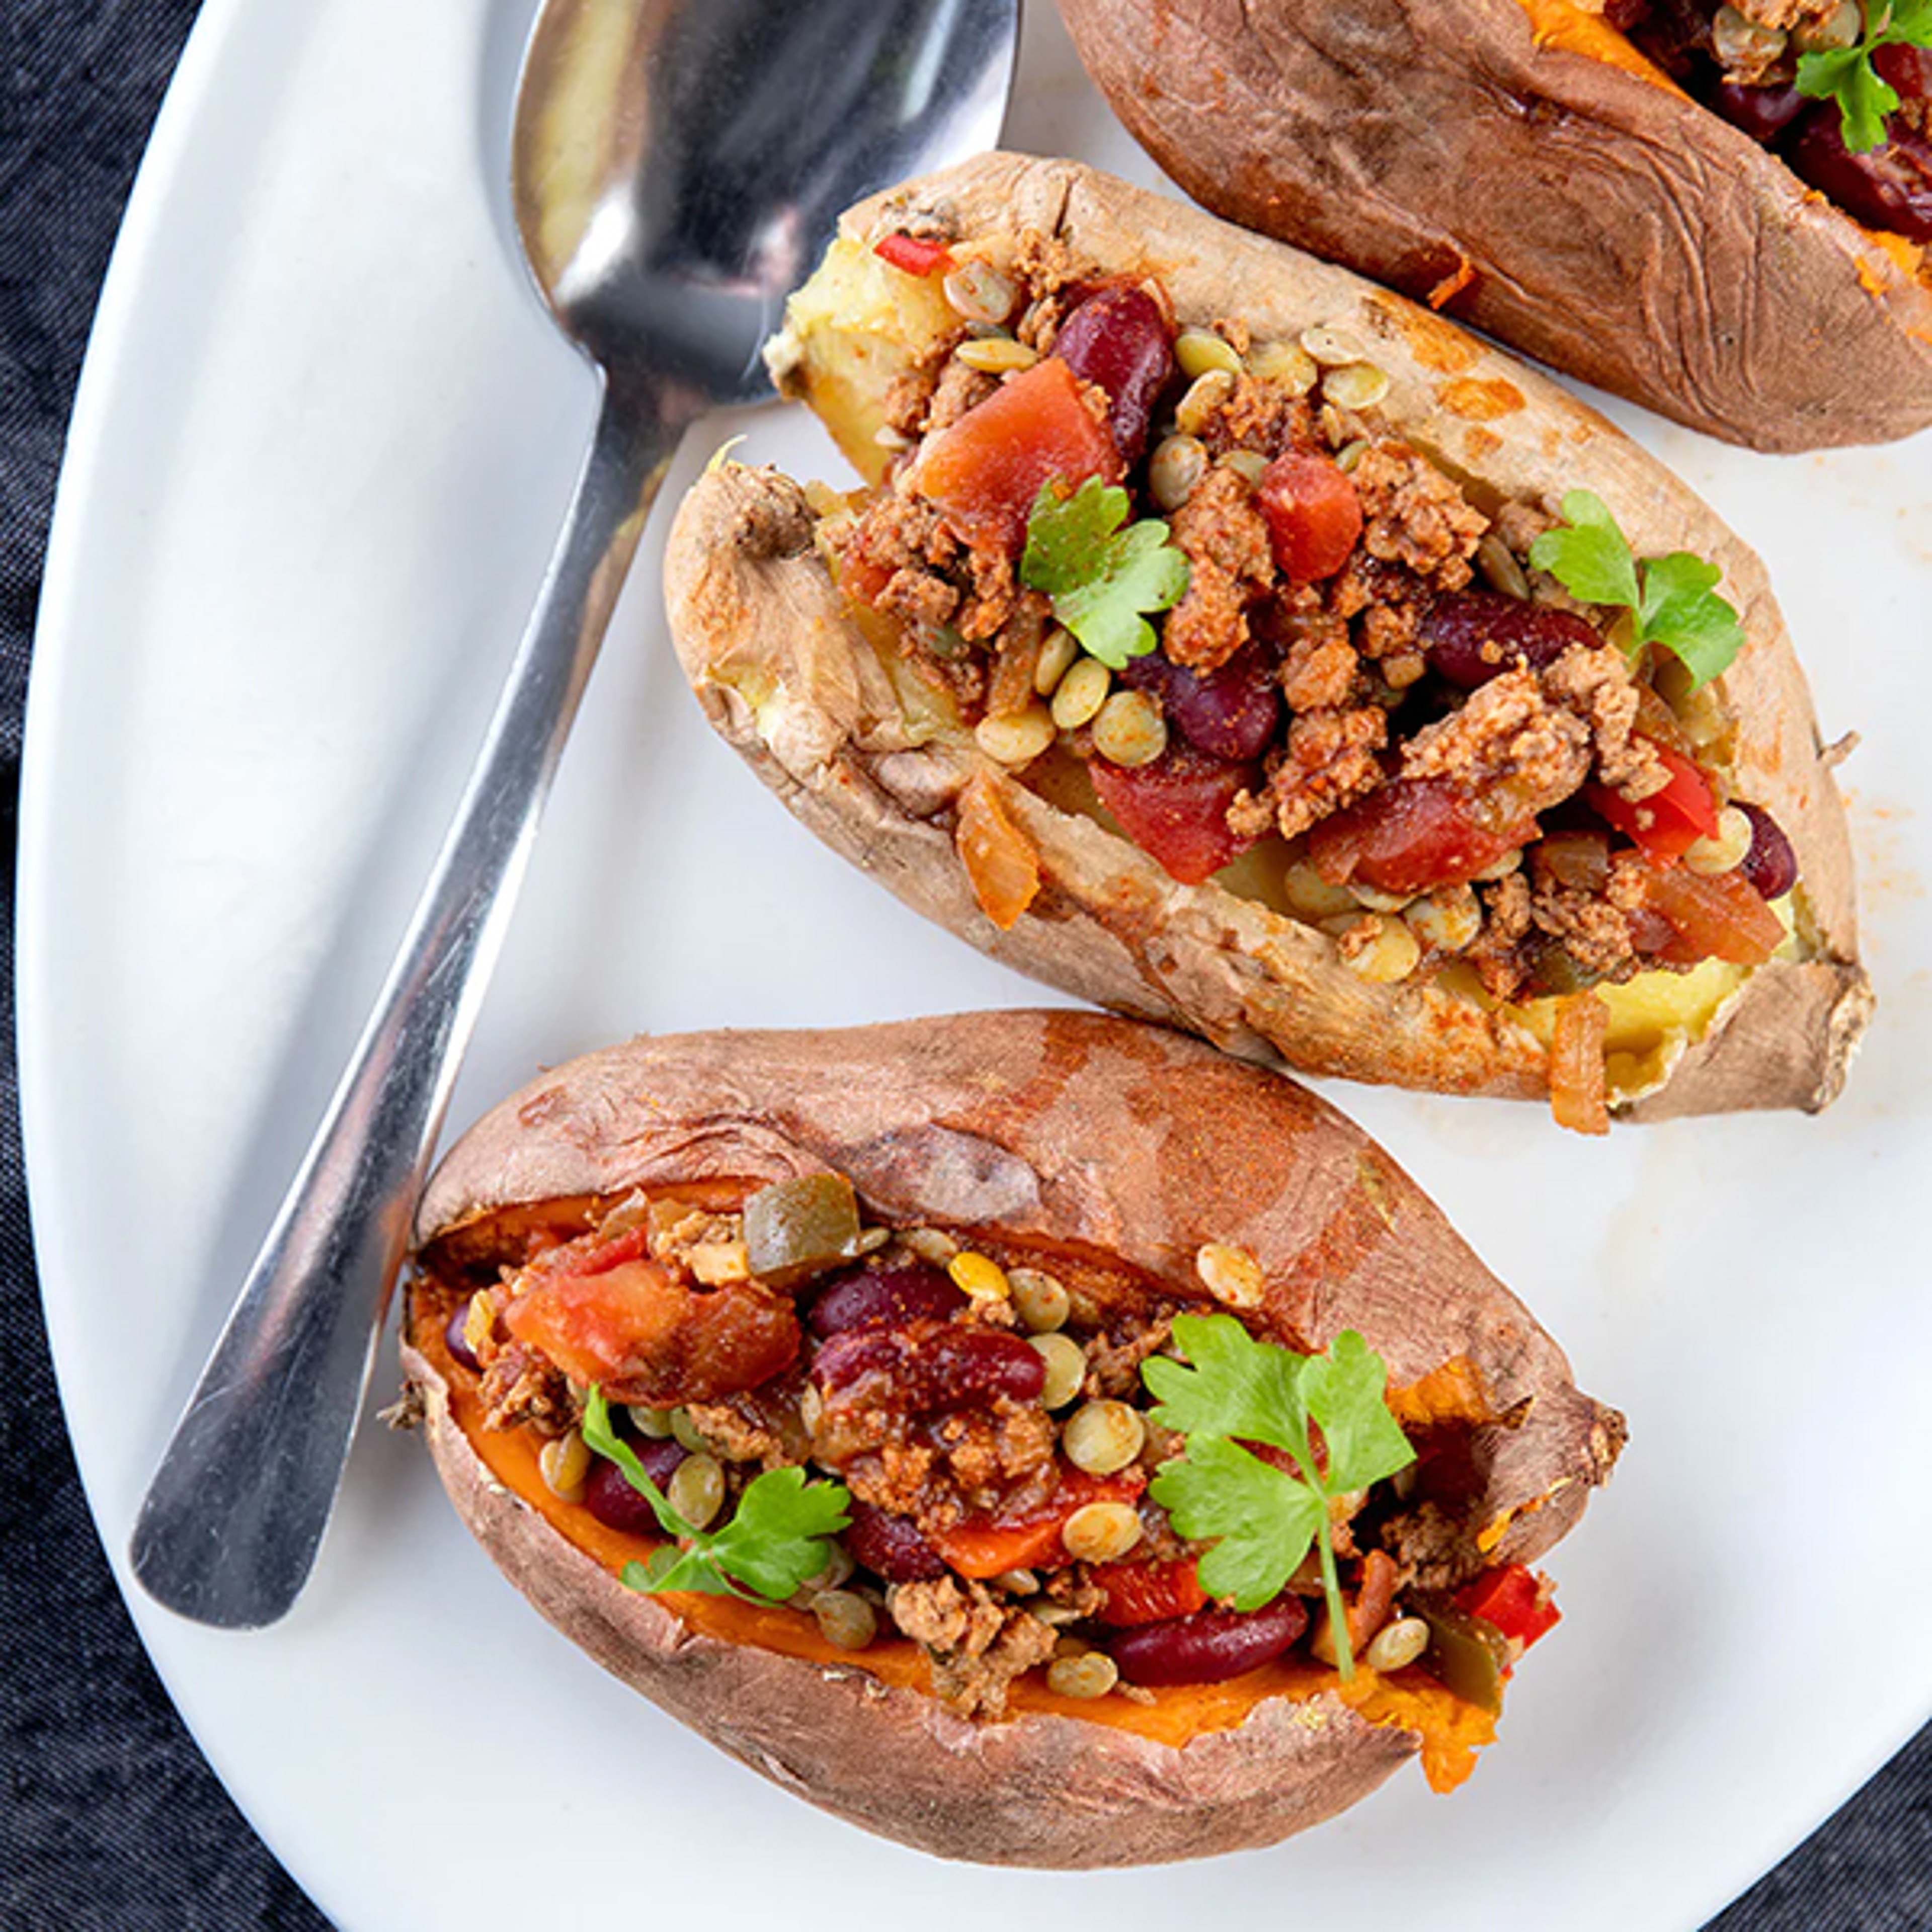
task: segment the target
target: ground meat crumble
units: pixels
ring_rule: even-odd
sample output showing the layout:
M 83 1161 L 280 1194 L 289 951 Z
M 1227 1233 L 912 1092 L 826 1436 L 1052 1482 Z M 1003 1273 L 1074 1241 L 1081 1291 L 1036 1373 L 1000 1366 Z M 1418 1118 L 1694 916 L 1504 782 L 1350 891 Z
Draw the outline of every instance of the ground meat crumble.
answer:
M 1005 1714 L 1010 1686 L 1014 1680 L 1051 1658 L 1058 1637 L 1054 1628 L 1030 1612 L 995 1598 L 982 1584 L 949 1577 L 896 1586 L 887 1593 L 887 1607 L 898 1630 L 926 1648 L 930 1659 L 933 1694 L 961 1716 L 998 1718 Z

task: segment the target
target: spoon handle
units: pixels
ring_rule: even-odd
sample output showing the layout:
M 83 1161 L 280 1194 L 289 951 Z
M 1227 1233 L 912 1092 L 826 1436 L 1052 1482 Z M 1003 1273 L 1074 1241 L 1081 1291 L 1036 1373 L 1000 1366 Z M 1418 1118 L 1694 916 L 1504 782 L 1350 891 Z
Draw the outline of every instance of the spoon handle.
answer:
M 370 1020 L 148 1491 L 130 1542 L 134 1571 L 150 1594 L 187 1618 L 224 1628 L 260 1628 L 286 1613 L 304 1583 L 338 1487 L 386 1306 L 406 1246 L 411 1214 L 450 1090 L 504 935 L 561 751 L 648 513 L 683 427 L 651 396 L 640 400 L 606 387 L 590 450 L 540 592 L 457 813 Z

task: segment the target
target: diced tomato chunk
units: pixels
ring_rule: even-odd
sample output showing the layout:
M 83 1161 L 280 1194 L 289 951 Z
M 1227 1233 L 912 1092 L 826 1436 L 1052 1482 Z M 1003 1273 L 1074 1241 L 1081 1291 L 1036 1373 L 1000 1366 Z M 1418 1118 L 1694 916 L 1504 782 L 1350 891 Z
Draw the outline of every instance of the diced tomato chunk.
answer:
M 1484 824 L 1470 795 L 1449 779 L 1425 778 L 1395 780 L 1317 825 L 1310 836 L 1309 854 L 1318 874 L 1331 884 L 1359 882 L 1393 893 L 1419 893 L 1447 884 L 1466 882 L 1534 837 L 1538 829 L 1533 817 L 1498 830 Z
M 1046 1504 L 1020 1519 L 1006 1521 L 967 1519 L 932 1538 L 932 1541 L 950 1568 L 970 1579 L 985 1580 L 1012 1570 L 1064 1560 L 1066 1553 L 1060 1535 L 1065 1523 L 1078 1509 L 1099 1501 L 1134 1502 L 1147 1486 L 1147 1473 L 1136 1468 L 1102 1478 L 1070 1467 L 1063 1469 L 1059 1488 Z
M 1492 1625 L 1506 1638 L 1527 1649 L 1562 1619 L 1549 1582 L 1524 1565 L 1515 1563 L 1490 1570 L 1456 1594 L 1458 1606 Z
M 1276 458 L 1263 473 L 1256 494 L 1268 526 L 1276 562 L 1283 575 L 1296 584 L 1318 581 L 1335 574 L 1348 560 L 1360 536 L 1364 520 L 1359 497 L 1351 478 L 1328 458 L 1310 453 L 1290 452 Z
M 888 235 L 874 244 L 874 251 L 883 260 L 904 272 L 922 278 L 936 272 L 950 272 L 956 263 L 949 248 L 941 242 L 900 232 Z
M 836 575 L 839 590 L 855 602 L 876 609 L 894 572 L 868 556 L 848 555 L 840 560 Z
M 788 1367 L 798 1354 L 802 1335 L 791 1302 L 748 1281 L 700 1292 L 645 1256 L 642 1230 L 600 1246 L 561 1247 L 531 1265 L 524 1286 L 502 1312 L 503 1325 L 514 1339 L 538 1350 L 565 1374 L 583 1383 L 602 1383 L 614 1400 L 669 1406 L 688 1401 L 712 1400 L 753 1388 Z
M 1208 1598 L 1199 1581 L 1197 1559 L 1190 1557 L 1166 1562 L 1126 1562 L 1096 1566 L 1090 1571 L 1090 1581 L 1104 1592 L 1104 1600 L 1096 1614 L 1099 1622 L 1118 1628 L 1142 1625 L 1192 1614 L 1206 1606 Z
M 1634 803 L 1606 786 L 1593 784 L 1584 788 L 1586 801 L 1609 825 L 1630 838 L 1651 856 L 1665 860 L 1677 859 L 1700 838 L 1714 836 L 1718 830 L 1718 808 L 1708 780 L 1693 760 L 1680 752 L 1650 740 L 1651 746 L 1671 772 L 1670 782 L 1663 790 Z
M 1768 960 L 1785 938 L 1784 926 L 1777 914 L 1738 872 L 1702 877 L 1678 865 L 1646 868 L 1644 877 L 1645 910 L 1666 922 L 1676 938 L 1655 955 L 1666 963 L 1688 965 L 1710 958 L 1753 967 Z
M 1160 758 L 1146 766 L 1126 768 L 1096 756 L 1088 767 L 1097 794 L 1131 839 L 1178 881 L 1199 884 L 1240 854 L 1255 839 L 1231 830 L 1226 814 L 1238 793 L 1256 785 L 1257 767 L 1215 758 L 1187 744 L 1172 744 Z
M 987 398 L 927 441 L 908 479 L 916 490 L 934 503 L 958 536 L 973 548 L 1001 550 L 1017 556 L 1024 542 L 1028 517 L 1043 484 L 1058 479 L 1071 490 L 1090 478 L 1116 482 L 1123 472 L 1120 459 L 1108 426 L 1089 410 L 1075 374 L 1065 362 L 1049 358 L 1006 380 Z

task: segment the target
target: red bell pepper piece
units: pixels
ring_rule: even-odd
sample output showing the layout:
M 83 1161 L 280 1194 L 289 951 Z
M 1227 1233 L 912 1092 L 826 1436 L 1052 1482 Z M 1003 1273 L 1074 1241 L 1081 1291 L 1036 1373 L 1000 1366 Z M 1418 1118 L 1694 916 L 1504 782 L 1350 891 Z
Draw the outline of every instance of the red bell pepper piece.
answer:
M 1661 791 L 1634 803 L 1608 787 L 1594 784 L 1584 788 L 1586 802 L 1606 823 L 1635 842 L 1649 856 L 1668 862 L 1680 857 L 1699 838 L 1714 836 L 1718 830 L 1718 806 L 1708 782 L 1695 762 L 1684 754 L 1650 740 L 1652 747 L 1671 773 L 1670 782 Z
M 1492 1624 L 1507 1639 L 1526 1649 L 1562 1619 L 1548 1581 L 1520 1564 L 1502 1566 L 1486 1572 L 1455 1595 L 1459 1607 Z
M 914 276 L 923 278 L 936 272 L 950 272 L 955 266 L 954 260 L 945 243 L 897 232 L 884 238 L 874 245 L 874 253 L 892 266 Z

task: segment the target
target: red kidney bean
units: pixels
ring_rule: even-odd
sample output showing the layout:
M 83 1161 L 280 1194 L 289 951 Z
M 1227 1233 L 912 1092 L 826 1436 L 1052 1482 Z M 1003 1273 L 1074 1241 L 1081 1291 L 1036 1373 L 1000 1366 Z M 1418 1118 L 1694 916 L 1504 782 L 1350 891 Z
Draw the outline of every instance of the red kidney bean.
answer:
M 1891 43 L 1876 50 L 1872 63 L 1877 73 L 1904 99 L 1932 98 L 1932 50 L 1902 43 Z
M 944 1319 L 966 1304 L 968 1298 L 938 1270 L 917 1262 L 860 1270 L 838 1277 L 825 1288 L 813 1303 L 806 1320 L 812 1333 L 822 1339 L 848 1330 L 889 1324 L 898 1324 L 922 1317 Z
M 1173 371 L 1172 338 L 1166 316 L 1146 290 L 1132 284 L 1118 284 L 1102 287 L 1081 301 L 1062 322 L 1051 353 L 1068 364 L 1076 375 L 1105 389 L 1110 400 L 1109 424 L 1120 456 L 1130 467 L 1145 450 L 1156 401 Z
M 631 1483 L 617 1464 L 600 1457 L 594 1460 L 585 1484 L 584 1502 L 593 1516 L 608 1527 L 632 1533 L 652 1533 L 659 1528 L 650 1502 Z M 632 1444 L 648 1475 L 662 1489 L 687 1454 L 681 1444 L 671 1439 L 643 1441 Z
M 473 1297 L 460 1303 L 447 1322 L 444 1333 L 445 1346 L 451 1355 L 458 1364 L 472 1373 L 481 1372 L 481 1361 L 467 1342 L 466 1330 Z
M 1869 227 L 1898 234 L 1916 243 L 1932 243 L 1932 143 L 1895 115 L 1887 124 L 1886 142 L 1867 154 L 1853 154 L 1844 146 L 1838 106 L 1828 102 L 1817 105 L 1801 122 L 1784 154 L 1793 172 L 1855 219 Z
M 1156 1687 L 1220 1682 L 1242 1674 L 1283 1655 L 1301 1636 L 1308 1622 L 1306 1610 L 1298 1597 L 1286 1594 L 1252 1613 L 1212 1609 L 1110 1635 L 1106 1647 L 1125 1678 L 1138 1686 Z
M 1003 1394 L 1021 1402 L 1037 1400 L 1044 1386 L 1044 1358 L 1023 1339 L 1008 1334 L 920 1322 L 906 1328 L 877 1328 L 846 1331 L 830 1338 L 819 1349 L 812 1370 L 814 1381 L 826 1391 L 838 1391 L 875 1378 L 881 1385 L 874 1398 L 884 1406 L 914 1414 L 978 1405 Z
M 1797 857 L 1788 838 L 1769 813 L 1755 804 L 1740 803 L 1739 808 L 1751 821 L 1754 838 L 1740 868 L 1746 880 L 1768 902 L 1781 897 L 1795 885 L 1798 875 Z
M 1768 146 L 1774 142 L 1804 111 L 1808 101 L 1794 86 L 1749 86 L 1724 81 L 1712 88 L 1707 98 L 1712 110 L 1761 145 Z
M 1424 621 L 1420 637 L 1431 668 L 1463 690 L 1474 688 L 1506 670 L 1522 664 L 1538 670 L 1550 665 L 1574 644 L 1594 648 L 1603 640 L 1587 621 L 1570 612 L 1489 591 L 1466 591 L 1441 595 L 1433 601 Z
M 1215 671 L 1203 673 L 1176 664 L 1159 650 L 1130 661 L 1120 676 L 1124 683 L 1159 696 L 1166 718 L 1190 743 L 1211 756 L 1240 763 L 1258 758 L 1274 740 L 1280 722 L 1281 696 L 1260 647 L 1250 643 Z
M 946 1574 L 947 1564 L 914 1522 L 855 1500 L 849 1505 L 850 1525 L 843 1538 L 847 1550 L 856 1564 L 891 1583 L 933 1580 Z

